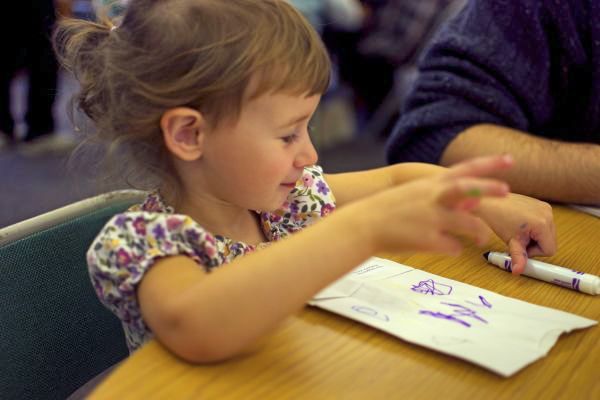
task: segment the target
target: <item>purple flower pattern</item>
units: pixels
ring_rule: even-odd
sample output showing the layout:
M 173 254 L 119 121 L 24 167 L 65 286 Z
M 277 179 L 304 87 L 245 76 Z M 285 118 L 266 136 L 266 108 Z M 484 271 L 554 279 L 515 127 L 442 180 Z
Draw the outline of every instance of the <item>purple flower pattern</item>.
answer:
M 320 181 L 317 183 L 317 187 L 318 193 L 325 195 L 327 195 L 328 194 L 330 190 L 327 184 L 323 181 Z
M 158 192 L 150 193 L 143 203 L 115 216 L 105 225 L 88 250 L 87 257 L 90 275 L 94 289 L 102 302 L 122 320 L 129 350 L 134 351 L 153 335 L 142 318 L 136 294 L 137 286 L 145 274 L 159 258 L 175 255 L 186 255 L 207 271 L 230 262 L 235 258 L 256 250 L 255 246 L 210 233 L 186 215 L 176 214 L 172 207 L 166 205 Z M 320 166 L 306 167 L 303 175 L 281 208 L 273 212 L 259 212 L 263 230 L 269 242 L 276 241 L 308 226 L 335 209 L 335 200 L 324 179 Z M 258 245 L 258 250 L 268 244 Z
M 146 235 L 146 224 L 144 218 L 140 217 L 138 217 L 133 221 L 133 225 L 135 229 L 135 233 L 138 235 L 142 236 Z

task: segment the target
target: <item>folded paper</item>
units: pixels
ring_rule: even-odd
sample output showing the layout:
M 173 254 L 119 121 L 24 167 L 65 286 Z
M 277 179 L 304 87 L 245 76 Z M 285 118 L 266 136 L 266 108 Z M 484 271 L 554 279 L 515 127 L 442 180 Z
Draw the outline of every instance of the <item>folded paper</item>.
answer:
M 575 205 L 571 205 L 571 207 L 580 211 L 593 215 L 597 217 L 600 217 L 600 205 L 598 206 L 593 206 Z
M 470 285 L 432 274 L 385 259 L 371 258 L 353 271 L 317 294 L 309 304 L 338 314 L 376 328 L 407 341 L 472 362 L 503 376 L 508 377 L 548 353 L 562 333 L 595 325 L 595 321 L 562 311 L 536 305 L 508 297 Z

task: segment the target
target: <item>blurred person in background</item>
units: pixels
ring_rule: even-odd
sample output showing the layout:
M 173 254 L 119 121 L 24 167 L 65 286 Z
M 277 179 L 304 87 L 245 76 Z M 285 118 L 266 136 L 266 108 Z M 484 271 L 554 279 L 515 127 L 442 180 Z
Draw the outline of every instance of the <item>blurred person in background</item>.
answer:
M 366 11 L 366 18 L 361 30 L 354 32 L 338 32 L 326 29 L 324 39 L 338 61 L 341 80 L 349 84 L 354 90 L 356 107 L 359 112 L 361 126 L 367 124 L 381 105 L 386 97 L 394 88 L 396 71 L 402 66 L 412 63 L 432 30 L 437 27 L 439 15 L 452 3 L 461 2 L 465 0 L 362 0 L 363 7 Z
M 20 0 L 7 2 L 2 5 L 7 16 L 17 23 L 0 25 L 0 50 L 3 56 L 0 65 L 0 147 L 16 144 L 18 140 L 15 128 L 15 120 L 11 112 L 11 84 L 16 74 L 23 68 L 27 71 L 29 79 L 25 121 L 27 128 L 19 148 L 23 154 L 32 156 L 47 152 L 64 151 L 73 147 L 74 141 L 63 135 L 55 135 L 55 122 L 53 116 L 53 107 L 57 89 L 58 65 L 49 39 L 58 15 L 71 16 L 71 0 Z
M 346 85 L 340 85 L 339 74 L 339 66 L 334 57 L 331 73 L 330 85 L 320 105 L 311 122 L 311 136 L 317 148 L 324 149 L 352 139 L 357 131 L 356 117 L 351 93 Z M 364 7 L 359 0 L 287 0 L 305 16 L 318 33 L 322 35 L 324 31 L 345 32 L 357 32 L 361 30 L 366 16 Z M 330 55 L 336 54 L 337 49 L 328 47 Z
M 402 114 L 388 143 L 387 154 L 389 163 L 410 162 L 426 162 L 448 166 L 476 156 L 509 153 L 515 157 L 515 168 L 503 176 L 515 192 L 551 201 L 600 205 L 600 0 L 522 0 L 518 1 L 470 0 L 462 11 L 442 28 L 420 62 L 418 78 L 406 100 Z
M 107 17 L 116 25 L 120 24 L 122 17 L 129 2 L 129 0 L 92 0 L 92 4 L 95 14 L 100 17 Z
M 346 31 L 354 31 L 361 28 L 364 20 L 364 11 L 359 0 L 289 0 L 298 10 L 302 12 L 309 21 L 318 32 L 322 33 L 325 26 L 330 25 L 336 29 L 340 29 Z

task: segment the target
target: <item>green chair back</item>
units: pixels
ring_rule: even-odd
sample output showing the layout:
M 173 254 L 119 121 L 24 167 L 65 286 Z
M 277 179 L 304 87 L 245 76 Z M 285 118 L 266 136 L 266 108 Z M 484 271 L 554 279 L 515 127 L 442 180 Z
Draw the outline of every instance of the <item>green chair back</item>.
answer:
M 93 239 L 110 217 L 122 211 L 139 199 L 138 195 L 125 199 L 110 199 L 104 204 L 95 204 L 82 215 L 57 223 L 13 241 L 0 237 L 4 243 L 0 245 L 0 399 L 63 399 L 94 376 L 126 357 L 128 353 L 121 324 L 118 319 L 99 302 L 93 288 L 87 271 L 86 252 Z

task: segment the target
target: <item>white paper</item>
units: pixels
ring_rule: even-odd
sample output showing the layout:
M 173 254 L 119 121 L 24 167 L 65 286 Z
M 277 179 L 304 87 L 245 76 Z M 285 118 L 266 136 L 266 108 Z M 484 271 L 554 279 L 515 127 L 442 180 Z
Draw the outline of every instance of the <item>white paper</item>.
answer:
M 591 206 L 575 205 L 571 205 L 571 207 L 580 211 L 593 215 L 597 217 L 600 217 L 600 206 Z
M 596 321 L 565 312 L 532 304 L 416 269 L 381 258 L 371 258 L 347 275 L 317 294 L 309 304 L 366 324 L 413 343 L 470 361 L 503 376 L 508 377 L 527 365 L 547 354 L 562 333 L 595 325 Z

